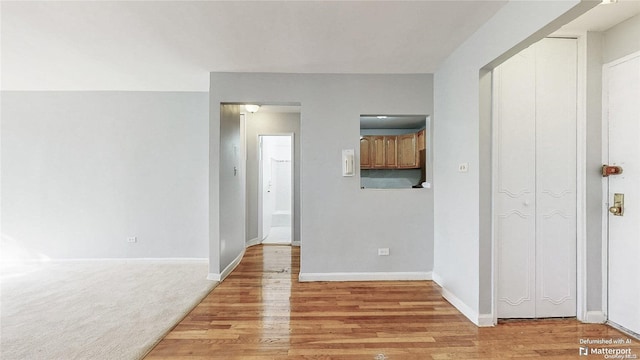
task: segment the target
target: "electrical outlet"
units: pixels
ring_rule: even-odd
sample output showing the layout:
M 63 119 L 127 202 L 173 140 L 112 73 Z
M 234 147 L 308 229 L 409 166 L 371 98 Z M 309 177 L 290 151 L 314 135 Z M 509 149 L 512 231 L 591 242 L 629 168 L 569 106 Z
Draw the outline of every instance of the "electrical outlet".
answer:
M 128 237 L 127 240 L 128 243 L 137 243 L 137 237 L 133 236 L 135 237 Z
M 389 248 L 378 248 L 378 255 L 381 256 L 389 256 L 390 254 Z
M 461 172 L 468 172 L 469 167 L 469 163 L 460 163 L 459 166 L 458 171 Z

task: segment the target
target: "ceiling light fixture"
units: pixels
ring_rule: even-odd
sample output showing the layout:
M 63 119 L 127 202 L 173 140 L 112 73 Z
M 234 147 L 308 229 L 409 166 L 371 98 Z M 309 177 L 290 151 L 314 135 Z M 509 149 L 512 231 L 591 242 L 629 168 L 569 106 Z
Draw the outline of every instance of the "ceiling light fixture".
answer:
M 259 110 L 260 106 L 259 105 L 251 104 L 245 104 L 245 110 L 251 113 L 255 113 Z
M 386 116 L 377 116 L 378 119 L 385 119 L 388 117 Z
M 618 0 L 602 0 L 601 4 L 613 4 L 618 2 Z

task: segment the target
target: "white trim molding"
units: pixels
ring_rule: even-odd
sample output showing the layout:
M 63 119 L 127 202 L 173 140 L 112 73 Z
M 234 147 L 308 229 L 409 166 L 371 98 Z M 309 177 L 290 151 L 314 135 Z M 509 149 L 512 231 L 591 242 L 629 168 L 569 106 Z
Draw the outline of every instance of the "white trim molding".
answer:
M 243 249 L 239 255 L 220 273 L 219 274 L 213 273 L 209 273 L 207 277 L 208 280 L 212 280 L 222 282 L 238 265 L 242 259 L 245 253 L 245 249 Z
M 393 281 L 426 280 L 432 280 L 432 272 L 342 272 L 338 273 L 299 273 L 299 282 L 331 281 Z
M 435 283 L 441 287 L 443 287 L 443 280 L 437 273 L 433 272 L 432 273 L 432 279 Z
M 442 288 L 441 296 L 446 300 L 478 327 L 488 327 L 495 326 L 497 319 L 493 313 L 485 314 L 480 314 L 469 307 L 461 300 L 443 286 L 443 279 L 436 273 L 432 273 L 432 280 Z
M 245 247 L 247 248 L 252 246 L 259 245 L 262 243 L 259 239 L 260 238 L 256 237 L 246 242 Z
M 494 318 L 493 314 L 480 314 L 476 311 L 471 308 L 450 291 L 443 287 L 442 288 L 442 297 L 446 300 L 466 317 L 474 324 L 479 327 L 485 327 L 494 325 Z
M 596 323 L 601 324 L 606 323 L 607 319 L 606 314 L 602 311 L 587 311 L 585 317 L 582 321 L 586 323 Z
M 494 319 L 494 315 L 491 313 L 487 314 L 479 314 L 478 317 L 476 325 L 479 327 L 492 327 L 496 325 L 496 323 Z

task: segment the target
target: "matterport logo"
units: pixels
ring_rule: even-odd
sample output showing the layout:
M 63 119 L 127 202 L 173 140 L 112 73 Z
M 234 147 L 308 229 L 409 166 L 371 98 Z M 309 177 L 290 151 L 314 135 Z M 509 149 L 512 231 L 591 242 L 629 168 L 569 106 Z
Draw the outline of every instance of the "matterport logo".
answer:
M 632 343 L 630 339 L 581 339 L 579 344 L 584 345 L 579 347 L 579 356 L 598 356 L 599 358 L 610 359 L 638 359 L 637 355 L 633 353 L 631 348 L 597 347 L 583 346 L 586 345 L 617 345 L 619 346 Z

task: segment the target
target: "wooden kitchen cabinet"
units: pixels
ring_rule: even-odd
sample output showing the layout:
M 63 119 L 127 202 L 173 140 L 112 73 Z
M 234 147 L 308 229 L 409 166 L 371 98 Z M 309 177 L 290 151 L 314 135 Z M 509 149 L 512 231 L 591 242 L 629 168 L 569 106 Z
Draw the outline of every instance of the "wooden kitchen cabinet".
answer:
M 369 169 L 372 167 L 371 156 L 371 152 L 372 144 L 371 137 L 367 136 L 363 136 L 360 140 L 360 165 L 361 169 Z
M 417 133 L 417 149 L 418 151 L 427 149 L 426 148 L 425 135 L 425 129 L 421 130 Z
M 419 168 L 417 142 L 417 133 L 412 133 L 414 134 L 397 135 L 397 162 L 398 160 L 397 168 Z
M 386 157 L 385 140 L 385 136 L 372 136 L 371 161 L 371 167 L 378 169 L 386 167 Z
M 360 140 L 360 163 L 361 169 L 378 169 L 419 168 L 419 150 L 417 149 L 418 137 L 417 133 L 402 135 L 371 135 L 363 136 Z
M 384 136 L 385 158 L 385 168 L 396 168 L 398 163 L 397 160 L 397 136 Z

